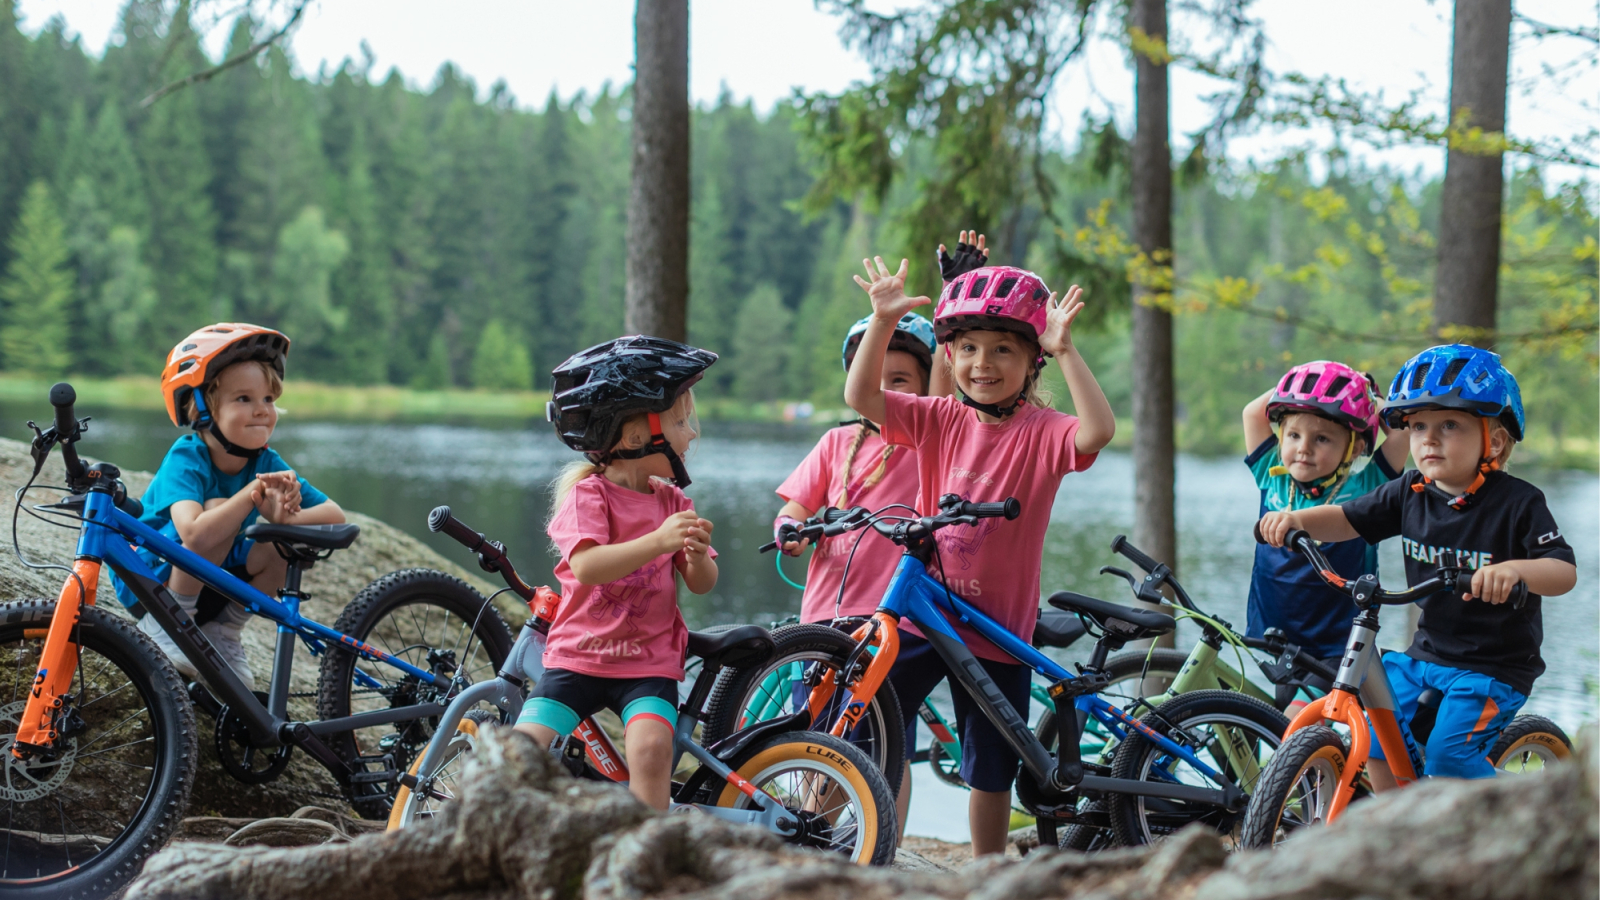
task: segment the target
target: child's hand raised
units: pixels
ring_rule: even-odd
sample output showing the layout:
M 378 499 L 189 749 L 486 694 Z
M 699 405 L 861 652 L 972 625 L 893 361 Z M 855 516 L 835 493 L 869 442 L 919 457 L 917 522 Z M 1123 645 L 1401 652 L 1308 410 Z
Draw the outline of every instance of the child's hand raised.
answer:
M 259 475 L 252 490 L 251 499 L 261 516 L 269 522 L 282 524 L 301 510 L 301 492 L 298 480 L 292 472 L 273 472 Z
M 945 245 L 941 243 L 938 248 L 938 258 L 943 282 L 947 284 L 961 275 L 986 265 L 988 260 L 988 249 L 986 245 L 986 236 L 979 234 L 975 231 L 961 231 L 958 236 L 958 241 L 954 255 L 949 254 Z
M 1085 305 L 1081 299 L 1083 294 L 1082 289 L 1074 284 L 1062 298 L 1053 291 L 1048 301 L 1047 320 L 1045 331 L 1039 338 L 1040 348 L 1054 356 L 1061 357 L 1072 350 L 1071 325 Z
M 903 258 L 898 271 L 891 274 L 880 256 L 863 262 L 869 279 L 854 275 L 855 282 L 867 292 L 871 300 L 875 317 L 898 324 L 901 317 L 915 308 L 932 302 L 927 296 L 907 297 L 904 291 L 909 262 Z

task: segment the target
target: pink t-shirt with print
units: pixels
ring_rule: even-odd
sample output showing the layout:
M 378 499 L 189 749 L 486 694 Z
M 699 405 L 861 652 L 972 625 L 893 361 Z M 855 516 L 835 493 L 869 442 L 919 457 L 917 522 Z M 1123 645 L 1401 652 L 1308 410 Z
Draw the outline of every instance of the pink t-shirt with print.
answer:
M 885 441 L 916 448 L 919 467 L 918 511 L 935 514 L 939 497 L 952 492 L 974 502 L 994 502 L 1015 496 L 1021 503 L 1021 515 L 1013 522 L 998 518 L 980 520 L 976 526 L 951 526 L 938 532 L 937 539 L 948 586 L 1025 641 L 1030 641 L 1039 610 L 1042 551 L 1054 499 L 1064 474 L 1089 468 L 1096 454 L 1078 455 L 1074 443 L 1079 419 L 1055 410 L 1024 404 L 1011 416 L 997 424 L 981 423 L 973 410 L 952 397 L 922 397 L 886 391 Z M 957 629 L 977 657 L 1013 663 L 1012 657 L 960 624 Z M 909 622 L 901 626 L 913 634 L 921 634 Z
M 681 681 L 688 630 L 677 605 L 675 571 L 684 553 L 662 554 L 623 579 L 596 586 L 579 584 L 567 559 L 584 539 L 608 546 L 634 540 L 655 531 L 669 516 L 694 507 L 680 489 L 660 480 L 651 481 L 654 492 L 646 495 L 617 485 L 598 474 L 581 480 L 572 488 L 548 526 L 547 533 L 563 557 L 554 570 L 564 595 L 550 630 L 543 658 L 545 666 L 606 678 L 666 677 Z
M 883 479 L 868 489 L 864 485 L 882 461 L 887 446 L 879 435 L 869 431 L 852 463 L 846 500 L 841 504 L 840 497 L 845 485 L 841 469 L 861 426 L 845 426 L 830 430 L 776 491 L 781 498 L 794 501 L 816 512 L 825 506 L 846 508 L 859 505 L 875 511 L 886 505 L 899 502 L 914 507 L 917 498 L 918 476 L 915 451 L 901 446 L 889 457 Z M 802 601 L 801 620 L 806 623 L 827 622 L 835 617 L 835 605 L 846 562 L 855 548 L 839 616 L 870 615 L 878 606 L 903 550 L 871 529 L 821 539 L 811 554 Z

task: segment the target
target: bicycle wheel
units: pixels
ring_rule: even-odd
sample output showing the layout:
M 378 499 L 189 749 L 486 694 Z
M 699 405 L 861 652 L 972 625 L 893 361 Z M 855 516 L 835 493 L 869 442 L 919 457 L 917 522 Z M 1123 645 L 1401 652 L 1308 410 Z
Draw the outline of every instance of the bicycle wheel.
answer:
M 110 895 L 119 891 L 168 840 L 186 811 L 197 765 L 198 739 L 193 710 L 181 679 L 163 653 L 127 619 L 97 607 L 83 607 L 78 629 L 79 675 L 73 679 L 74 706 L 84 728 L 59 740 L 54 760 L 23 761 L 11 753 L 56 604 L 42 599 L 0 604 L 0 727 L 0 800 L 5 801 L 6 823 L 0 830 L 0 894 L 29 900 Z
M 1144 650 L 1129 650 L 1110 656 L 1104 666 L 1111 681 L 1100 695 L 1132 713 L 1137 702 L 1143 699 L 1139 689 L 1147 680 L 1162 691 L 1166 690 L 1188 659 L 1187 653 L 1171 649 L 1158 648 L 1151 652 Z M 1058 738 L 1053 708 L 1046 706 L 1035 728 L 1035 735 L 1048 750 L 1054 752 Z M 1090 749 L 1109 751 L 1111 735 L 1105 732 L 1096 719 L 1090 718 L 1083 741 L 1086 758 Z M 1092 744 L 1104 745 L 1097 749 Z
M 410 569 L 384 576 L 367 587 L 342 611 L 333 628 L 422 670 L 453 676 L 459 664 L 468 683 L 495 678 L 510 651 L 513 636 L 499 614 L 479 593 L 457 578 L 429 569 Z M 450 694 L 384 663 L 362 659 L 342 644 L 332 644 L 321 660 L 317 713 L 325 721 L 362 713 L 431 702 L 446 703 Z M 343 760 L 359 762 L 358 771 L 366 771 L 369 764 L 399 772 L 408 770 L 412 760 L 432 736 L 436 718 L 398 722 L 333 734 L 324 739 Z M 363 818 L 388 819 L 392 800 L 388 782 L 351 784 L 351 805 Z
M 1573 753 L 1570 739 L 1553 721 L 1537 715 L 1519 715 L 1504 729 L 1488 754 L 1488 758 L 1500 773 L 1517 774 L 1533 774 L 1569 759 Z
M 960 760 L 948 758 L 943 743 L 933 738 L 929 743 L 928 756 L 928 763 L 935 776 L 940 780 L 955 787 L 966 788 L 967 786 L 960 774 Z
M 1263 773 L 1246 812 L 1241 830 L 1240 844 L 1243 849 L 1268 849 L 1280 843 L 1298 829 L 1325 824 L 1347 762 L 1347 749 L 1339 734 L 1326 725 L 1313 725 L 1299 730 L 1284 741 Z
M 807 690 L 801 687 L 796 697 L 801 674 L 816 665 L 838 672 L 855 646 L 849 635 L 822 625 L 787 625 L 770 632 L 777 649 L 772 658 L 761 666 L 738 669 L 728 667 L 719 673 L 709 700 L 704 724 L 703 741 L 708 746 L 755 721 L 764 721 L 794 712 L 806 702 Z M 877 691 L 855 729 L 844 737 L 860 747 L 889 783 L 898 786 L 904 770 L 906 729 L 900 708 L 891 686 L 885 682 Z M 812 725 L 821 732 L 831 729 L 837 712 Z
M 1290 724 L 1284 715 L 1266 703 L 1233 691 L 1204 690 L 1181 694 L 1141 718 L 1141 724 L 1191 750 L 1247 793 L 1252 793 L 1263 768 Z M 1115 793 L 1107 798 L 1112 830 L 1118 845 L 1133 846 L 1155 842 L 1194 822 L 1202 822 L 1236 843 L 1243 812 L 1231 813 L 1214 805 Z M 1217 784 L 1195 767 L 1167 753 L 1138 731 L 1133 731 L 1116 750 L 1111 774 L 1113 778 L 1188 784 L 1216 788 Z
M 457 787 L 465 763 L 470 754 L 476 750 L 479 737 L 484 729 L 500 726 L 500 718 L 488 709 L 473 709 L 466 713 L 450 740 L 433 779 L 433 791 L 446 796 L 440 797 L 419 794 L 403 784 L 397 787 L 386 831 L 392 831 L 430 820 L 435 817 L 442 806 L 457 796 Z M 410 769 L 411 774 L 415 775 L 422 761 L 423 752 L 419 752 Z
M 1089 821 L 1058 826 L 1058 845 L 1060 849 L 1082 852 L 1094 852 L 1116 846 L 1110 828 L 1092 824 L 1095 819 L 1103 819 L 1107 814 L 1107 803 L 1103 800 L 1085 800 L 1079 803 L 1078 814 Z
M 754 788 L 776 798 L 802 821 L 799 834 L 786 839 L 791 843 L 837 853 L 860 865 L 889 865 L 895 857 L 898 830 L 893 793 L 880 772 L 857 746 L 826 734 L 809 730 L 774 735 L 755 743 L 727 762 L 731 768 Z M 724 782 L 714 801 L 717 807 L 752 809 L 755 803 L 738 786 Z

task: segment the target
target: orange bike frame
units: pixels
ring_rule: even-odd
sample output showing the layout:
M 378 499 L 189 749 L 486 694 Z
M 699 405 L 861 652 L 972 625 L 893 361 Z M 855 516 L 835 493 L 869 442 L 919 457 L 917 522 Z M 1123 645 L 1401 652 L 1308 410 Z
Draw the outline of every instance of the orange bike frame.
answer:
M 868 646 L 878 648 L 859 678 L 845 685 L 850 698 L 831 729 L 832 735 L 842 737 L 857 725 L 897 659 L 899 647 L 898 619 L 891 614 L 879 611 L 868 621 L 857 628 L 851 637 L 860 647 L 866 641 Z M 836 672 L 830 668 L 812 691 L 808 700 L 808 708 L 813 722 L 819 721 L 838 687 Z
M 65 580 L 47 633 L 38 668 L 11 752 L 21 758 L 21 745 L 39 747 L 50 746 L 56 739 L 55 719 L 65 700 L 77 669 L 78 647 L 72 638 L 84 605 L 93 607 L 102 563 L 98 559 L 78 558 L 73 565 L 73 574 Z

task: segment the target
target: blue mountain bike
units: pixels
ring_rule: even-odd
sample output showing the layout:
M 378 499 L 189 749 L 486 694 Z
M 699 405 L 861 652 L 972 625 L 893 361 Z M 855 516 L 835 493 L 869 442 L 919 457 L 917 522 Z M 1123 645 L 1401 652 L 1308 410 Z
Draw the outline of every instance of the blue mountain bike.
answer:
M 905 550 L 877 612 L 851 636 L 857 648 L 845 665 L 822 673 L 805 701 L 815 717 L 836 707 L 839 711 L 831 729 L 837 736 L 851 733 L 884 681 L 898 654 L 898 627 L 903 620 L 916 624 L 955 676 L 954 689 L 965 690 L 1020 757 L 1024 768 L 1016 786 L 1017 802 L 1038 820 L 1041 845 L 1055 845 L 1058 824 L 1078 823 L 1082 809 L 1102 800 L 1108 820 L 1084 824 L 1108 828 L 1119 845 L 1146 844 L 1197 821 L 1235 838 L 1252 789 L 1288 723 L 1282 714 L 1266 703 L 1233 691 L 1203 690 L 1186 693 L 1137 718 L 1101 696 L 1111 681 L 1106 659 L 1131 641 L 1155 638 L 1176 628 L 1172 616 L 1066 592 L 1050 596 L 1049 604 L 1079 617 L 1097 640 L 1090 659 L 1075 675 L 1011 633 L 928 572 L 941 569 L 936 533 L 950 526 L 973 526 L 982 518 L 1017 518 L 1020 502 L 974 503 L 946 494 L 934 516 L 895 514 L 898 504 L 873 513 L 863 508 L 824 511 L 829 537 L 870 527 Z M 1045 679 L 1057 730 L 1053 749 L 1041 740 L 988 676 L 951 623 L 966 625 Z M 1089 721 L 1115 746 L 1108 757 L 1086 762 L 1080 749 Z
M 356 525 L 287 526 L 261 522 L 245 530 L 246 536 L 274 544 L 288 562 L 285 586 L 274 599 L 140 522 L 140 501 L 128 497 L 116 465 L 83 463 L 74 449 L 87 424 L 74 416 L 75 392 L 64 382 L 51 388 L 55 424 L 35 431 L 33 479 L 18 493 L 17 512 L 55 446 L 61 447 L 69 497 L 34 509 L 80 531 L 75 559 L 67 575 L 58 600 L 21 600 L 0 605 L 0 796 L 5 812 L 0 828 L 0 890 L 7 898 L 109 897 L 134 876 L 183 818 L 199 760 L 195 708 L 213 714 L 215 751 L 226 772 L 247 785 L 278 778 L 297 746 L 330 771 L 363 816 L 387 816 L 394 785 L 427 740 L 450 699 L 477 676 L 492 678 L 511 650 L 510 631 L 487 601 L 462 582 L 422 569 L 381 578 L 348 605 L 334 628 L 301 616 L 301 572 L 357 539 Z M 247 688 L 141 558 L 136 545 L 165 559 L 227 598 L 278 624 L 270 690 L 259 694 Z M 194 665 L 202 680 L 186 686 L 169 660 L 130 620 L 94 605 L 103 565 L 111 568 Z M 321 721 L 294 721 L 288 716 L 290 675 L 298 639 L 322 658 L 318 699 Z

